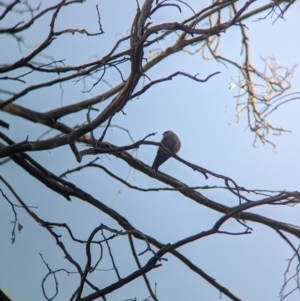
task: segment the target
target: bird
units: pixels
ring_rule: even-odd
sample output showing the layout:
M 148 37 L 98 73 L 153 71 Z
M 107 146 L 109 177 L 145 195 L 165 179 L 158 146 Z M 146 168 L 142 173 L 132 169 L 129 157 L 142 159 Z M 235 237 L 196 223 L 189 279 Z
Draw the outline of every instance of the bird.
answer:
M 181 142 L 177 135 L 173 132 L 169 130 L 163 133 L 163 137 L 161 141 L 162 144 L 173 153 L 177 153 L 180 150 L 181 146 Z M 164 162 L 170 158 L 170 155 L 165 152 L 160 146 L 157 151 L 157 153 L 152 166 L 152 170 L 156 172 L 158 171 L 159 166 L 163 164 Z

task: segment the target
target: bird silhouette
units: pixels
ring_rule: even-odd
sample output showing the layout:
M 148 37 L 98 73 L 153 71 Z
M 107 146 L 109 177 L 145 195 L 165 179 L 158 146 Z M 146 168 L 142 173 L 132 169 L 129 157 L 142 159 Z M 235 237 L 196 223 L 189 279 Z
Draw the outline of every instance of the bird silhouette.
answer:
M 180 149 L 181 148 L 181 144 L 180 140 L 177 135 L 173 132 L 169 130 L 163 133 L 163 137 L 161 141 L 162 144 L 173 153 L 177 153 Z M 163 164 L 164 162 L 170 158 L 170 155 L 165 152 L 160 146 L 157 151 L 157 153 L 152 166 L 152 171 L 153 169 L 156 173 L 158 170 L 159 166 Z

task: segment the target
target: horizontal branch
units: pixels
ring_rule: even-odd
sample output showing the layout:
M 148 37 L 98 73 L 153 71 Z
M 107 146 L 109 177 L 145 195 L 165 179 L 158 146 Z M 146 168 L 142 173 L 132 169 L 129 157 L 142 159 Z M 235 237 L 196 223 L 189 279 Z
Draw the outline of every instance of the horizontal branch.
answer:
M 152 34 L 157 33 L 164 30 L 174 31 L 179 30 L 192 35 L 204 35 L 208 36 L 218 34 L 222 32 L 225 32 L 228 28 L 237 23 L 239 18 L 248 7 L 253 3 L 257 1 L 258 0 L 248 0 L 244 5 L 235 15 L 232 19 L 228 21 L 211 28 L 205 29 L 197 29 L 181 23 L 173 22 L 175 23 L 166 23 L 158 25 L 151 27 L 146 31 L 144 36 L 143 39 L 145 40 Z

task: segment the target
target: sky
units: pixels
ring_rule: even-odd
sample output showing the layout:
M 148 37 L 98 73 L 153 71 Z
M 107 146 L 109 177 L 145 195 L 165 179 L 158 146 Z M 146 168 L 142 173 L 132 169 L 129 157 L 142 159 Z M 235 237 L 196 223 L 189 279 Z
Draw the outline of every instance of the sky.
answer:
M 146 73 L 152 81 L 180 70 L 205 79 L 212 72 L 222 72 L 203 84 L 178 76 L 172 80 L 154 86 L 137 99 L 130 100 L 123 111 L 113 118 L 112 124 L 128 129 L 134 140 L 140 140 L 150 133 L 157 132 L 152 140 L 159 142 L 165 130 L 172 130 L 180 137 L 182 145 L 179 157 L 217 173 L 231 177 L 241 186 L 251 189 L 285 190 L 294 191 L 299 189 L 299 161 L 296 157 L 300 150 L 299 100 L 287 103 L 268 116 L 271 123 L 289 129 L 291 133 L 269 137 L 276 146 L 276 152 L 271 145 L 253 144 L 254 137 L 247 127 L 247 115 L 241 114 L 239 123 L 234 123 L 237 88 L 229 89 L 230 83 L 238 80 L 238 70 L 211 60 L 204 60 L 200 53 L 193 55 L 183 52 L 171 56 Z M 178 250 L 243 301 L 278 300 L 289 258 L 293 256 L 292 250 L 272 229 L 250 222 L 253 232 L 247 235 L 213 235 L 187 245 Z M 67 179 L 125 217 L 136 228 L 164 243 L 171 243 L 210 228 L 221 215 L 195 203 L 176 192 L 140 192 L 123 186 L 95 168 L 68 175 Z M 11 244 L 12 221 L 14 216 L 10 205 L 1 196 L 0 207 L 0 286 L 14 301 L 31 300 L 44 300 L 40 283 L 48 271 L 39 254 L 53 270 L 63 268 L 74 271 L 47 231 L 35 223 L 25 211 L 18 209 L 18 218 L 24 229 L 17 235 L 15 243 Z M 57 19 L 56 29 L 71 28 L 85 28 L 93 33 L 97 31 L 97 15 L 94 5 L 99 4 L 104 34 L 90 39 L 78 34 L 60 37 L 52 43 L 46 53 L 58 60 L 65 59 L 65 65 L 80 64 L 104 56 L 120 37 L 128 35 L 136 10 L 136 0 L 108 1 L 99 0 L 79 5 L 70 6 Z M 103 213 L 75 198 L 68 202 L 59 195 L 47 189 L 14 163 L 10 162 L 0 166 L 0 173 L 14 188 L 18 195 L 46 221 L 69 223 L 78 238 L 86 239 L 90 232 L 101 223 L 113 228 L 121 230 L 119 225 Z M 299 63 L 300 43 L 294 30 L 299 27 L 299 0 L 285 15 L 285 20 L 279 19 L 274 23 L 275 16 L 256 22 L 257 16 L 245 20 L 251 51 L 251 61 L 256 68 L 263 69 L 262 57 L 275 57 L 277 62 L 290 68 Z M 161 267 L 153 270 L 148 275 L 153 288 L 156 284 L 158 300 L 219 300 L 220 292 L 188 269 L 168 253 Z M 90 93 L 83 93 L 83 82 L 71 82 L 27 94 L 15 102 L 20 105 L 42 112 L 84 100 L 102 93 L 121 82 L 119 74 L 116 70 L 109 70 L 105 82 L 100 82 Z M 25 37 L 27 46 L 20 50 L 15 40 L 9 36 L 1 36 L 1 63 L 11 63 L 30 52 L 32 48 L 42 42 L 49 28 L 49 17 L 40 19 Z M 44 164 L 50 171 L 58 175 L 79 165 L 67 145 L 54 150 L 28 153 L 37 161 Z M 163 184 L 137 171 L 131 170 L 126 163 L 112 156 L 102 155 L 98 162 L 133 185 L 145 188 L 163 187 Z M 191 186 L 225 185 L 211 177 L 206 181 L 203 175 L 171 158 L 159 169 Z M 36 125 L 0 111 L 0 119 L 10 123 L 10 129 L 3 131 L 17 142 L 23 141 L 28 134 L 33 141 L 46 131 L 46 127 Z M 125 277 L 136 269 L 126 237 L 121 237 L 112 241 L 111 245 L 121 276 Z M 263 206 L 250 211 L 278 220 L 299 226 L 299 207 Z M 240 62 L 240 29 L 234 26 L 222 34 L 220 52 Z M 107 300 L 145 299 L 149 295 L 141 278 L 107 296 Z M 97 272 L 89 276 L 103 287 L 117 280 L 106 252 Z M 181 15 L 175 7 L 166 7 L 151 17 L 154 24 L 182 20 L 191 14 L 189 7 L 184 7 Z M 67 300 L 76 287 L 78 275 L 62 273 L 58 276 L 60 293 L 55 300 Z M 106 140 L 120 146 L 132 143 L 127 133 L 113 126 L 107 133 Z M 229 206 L 237 205 L 238 200 L 222 190 L 213 191 L 201 190 L 202 194 Z M 86 258 L 83 246 L 69 240 L 66 232 L 59 230 L 77 261 L 84 267 Z M 156 153 L 156 146 L 144 145 L 135 152 L 139 160 L 151 166 Z M 62 121 L 72 126 L 87 121 L 83 111 L 66 117 Z M 299 68 L 295 68 L 290 92 L 299 92 Z M 236 221 L 228 221 L 223 229 L 237 232 L 245 230 Z M 24 84 L 5 81 L 5 89 L 16 91 L 24 88 Z M 28 84 L 46 80 L 45 75 L 31 74 L 28 79 Z M 168 48 L 170 40 L 166 39 L 146 51 Z M 17 20 L 16 14 L 0 22 L 1 28 Z M 18 203 L 1 181 L 0 188 L 13 202 Z M 54 291 L 54 283 L 49 279 L 46 290 L 51 295 Z M 139 253 L 146 248 L 142 241 L 134 241 Z M 200 7 L 199 1 L 189 0 L 188 4 L 196 10 Z M 299 300 L 299 293 L 295 292 L 285 299 L 291 301 Z M 95 156 L 85 156 L 81 164 L 85 164 L 93 160 Z M 152 254 L 147 253 L 139 258 L 145 264 Z M 85 84 L 89 87 L 95 82 L 95 78 L 87 78 Z M 95 106 L 102 111 L 110 100 Z M 103 128 L 95 130 L 96 137 L 101 135 Z M 257 0 L 252 9 L 265 2 Z M 55 133 L 51 132 L 42 139 L 51 138 Z M 296 247 L 300 242 L 290 236 Z M 93 252 L 95 260 L 99 250 L 95 248 Z M 128 75 L 128 65 L 121 70 Z M 242 6 L 246 1 L 239 1 L 237 5 Z M 95 118 L 98 112 L 92 112 L 91 117 Z M 150 57 L 151 52 L 145 52 L 145 56 Z M 222 300 L 229 300 L 226 296 L 222 295 Z M 0 99 L 8 97 L 2 93 Z M 84 289 L 85 295 L 91 291 Z

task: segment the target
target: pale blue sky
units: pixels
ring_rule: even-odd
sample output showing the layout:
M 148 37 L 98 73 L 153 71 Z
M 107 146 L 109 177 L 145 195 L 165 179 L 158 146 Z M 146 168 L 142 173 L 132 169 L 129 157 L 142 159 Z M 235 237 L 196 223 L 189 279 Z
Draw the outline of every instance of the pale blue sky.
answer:
M 183 143 L 179 154 L 182 158 L 217 173 L 231 177 L 241 186 L 251 189 L 290 190 L 299 190 L 299 165 L 298 155 L 300 151 L 299 100 L 286 104 L 270 115 L 270 121 L 275 125 L 290 129 L 292 133 L 269 137 L 276 145 L 276 154 L 270 145 L 253 147 L 253 134 L 246 129 L 246 114 L 242 115 L 239 125 L 229 126 L 224 117 L 226 105 L 229 122 L 235 120 L 234 109 L 238 89 L 228 90 L 231 79 L 237 80 L 237 70 L 211 61 L 204 61 L 200 53 L 193 56 L 186 53 L 177 53 L 146 73 L 153 81 L 179 70 L 204 78 L 212 72 L 222 72 L 203 84 L 180 76 L 151 88 L 142 96 L 129 102 L 123 111 L 127 114 L 117 114 L 111 122 L 128 129 L 135 140 L 141 139 L 151 132 L 159 132 L 152 140 L 159 141 L 163 132 L 170 129 L 177 133 Z M 291 248 L 273 231 L 266 227 L 248 222 L 249 227 L 253 227 L 253 234 L 242 236 L 217 235 L 205 238 L 178 249 L 199 267 L 244 301 L 277 301 L 287 263 L 286 259 L 293 255 Z M 144 193 L 131 190 L 110 179 L 101 170 L 91 169 L 70 175 L 66 178 L 124 216 L 134 226 L 164 243 L 173 243 L 187 236 L 209 229 L 220 215 L 175 192 L 158 192 Z M 48 233 L 40 227 L 22 210 L 18 210 L 19 221 L 24 227 L 14 244 L 10 244 L 13 215 L 9 204 L 1 198 L 0 207 L 0 285 L 15 301 L 32 300 L 44 300 L 40 284 L 47 271 L 39 255 L 40 252 L 52 269 L 64 268 L 75 271 L 64 259 L 62 253 Z M 94 5 L 99 4 L 101 19 L 105 35 L 87 39 L 79 35 L 67 35 L 53 42 L 47 54 L 59 59 L 66 59 L 65 65 L 83 63 L 106 54 L 119 38 L 128 34 L 136 11 L 135 0 L 117 1 L 100 1 L 85 3 L 86 11 L 75 5 L 58 19 L 57 28 L 72 27 L 85 28 L 93 32 L 97 31 L 97 17 Z M 69 202 L 37 182 L 11 161 L 0 168 L 0 172 L 27 204 L 39 207 L 36 211 L 45 220 L 55 222 L 67 222 L 72 226 L 77 237 L 84 239 L 98 224 L 103 223 L 113 228 L 121 229 L 114 221 L 94 208 L 74 198 Z M 281 64 L 290 67 L 299 63 L 300 43 L 296 31 L 299 27 L 299 0 L 285 15 L 285 20 L 278 20 L 272 25 L 274 18 L 255 22 L 256 17 L 245 20 L 251 48 L 251 61 L 258 69 L 263 67 L 260 57 L 274 56 Z M 171 255 L 167 255 L 162 267 L 148 273 L 152 286 L 158 282 L 157 294 L 159 300 L 219 300 L 219 292 L 190 271 Z M 81 92 L 83 88 L 82 83 L 63 83 L 63 100 L 59 86 L 31 93 L 20 99 L 15 103 L 37 110 L 45 111 L 89 98 L 110 89 L 106 83 L 99 83 L 90 94 Z M 55 150 L 31 153 L 32 157 L 53 172 L 59 174 L 78 165 L 68 145 Z M 160 170 L 190 185 L 224 185 L 212 178 L 208 180 L 174 159 L 169 159 Z M 10 124 L 10 131 L 3 131 L 17 142 L 24 140 L 28 134 L 32 141 L 47 129 L 1 112 L 0 117 Z M 111 243 L 122 278 L 132 272 L 137 267 L 131 258 L 127 238 L 121 238 Z M 266 206 L 250 211 L 299 226 L 299 208 Z M 148 296 L 143 280 L 139 279 L 107 296 L 107 300 L 144 299 Z M 222 35 L 220 52 L 240 61 L 240 39 L 239 28 L 235 26 Z M 13 38 L 4 35 L 1 52 L 1 62 L 25 56 L 28 50 L 24 49 L 21 55 Z M 61 274 L 58 300 L 68 300 L 76 285 L 78 276 Z M 175 8 L 166 8 L 152 18 L 153 23 L 182 20 L 191 13 L 185 7 L 181 16 Z M 113 157 L 103 155 L 100 162 L 121 177 L 127 178 L 129 168 L 124 162 Z M 48 29 L 49 18 L 45 18 L 37 23 L 30 35 L 26 36 L 29 45 L 36 45 L 41 42 Z M 136 171 L 132 171 L 126 181 L 141 187 L 162 187 L 163 184 Z M 204 195 L 227 205 L 234 206 L 239 201 L 224 191 L 201 191 Z M 108 132 L 107 140 L 118 145 L 125 145 L 131 142 L 124 132 L 115 128 Z M 138 148 L 138 158 L 151 166 L 157 148 L 149 145 Z M 99 279 L 99 286 L 103 287 L 117 280 L 113 271 L 101 271 L 91 275 L 92 279 Z M 67 241 L 72 253 L 81 264 L 85 264 L 84 248 Z M 85 111 L 68 116 L 61 121 L 74 125 L 86 121 Z M 106 81 L 113 86 L 121 82 L 117 71 L 109 71 Z M 292 80 L 293 87 L 289 92 L 299 92 L 300 73 L 297 67 Z M 235 232 L 245 230 L 233 221 L 229 221 L 223 228 Z M 21 84 L 5 82 L 7 89 L 24 89 Z M 201 1 L 189 0 L 188 4 L 197 10 Z M 111 269 L 110 263 L 104 260 L 99 269 Z M 33 74 L 29 80 L 42 81 L 45 77 Z M 10 199 L 17 203 L 1 182 L 0 186 Z M 286 300 L 293 301 L 299 300 L 299 293 L 295 293 Z M 138 241 L 136 245 L 139 252 L 145 249 L 144 243 Z M 144 264 L 151 255 L 147 253 L 139 258 Z M 85 156 L 82 165 L 92 160 L 94 156 Z M 159 45 L 164 49 L 169 45 L 167 39 Z M 268 1 L 257 1 L 250 9 Z M 100 136 L 103 129 L 97 129 L 95 135 Z M 106 103 L 95 106 L 102 110 Z M 87 85 L 96 81 L 87 79 Z M 229 300 L 224 294 L 221 300 Z M 51 282 L 49 292 L 54 290 Z M 240 6 L 246 1 L 239 1 Z

